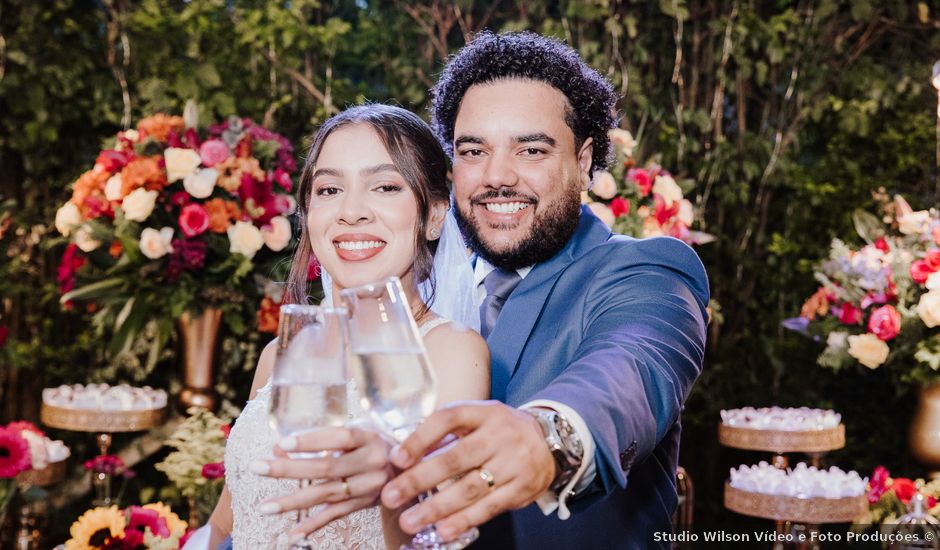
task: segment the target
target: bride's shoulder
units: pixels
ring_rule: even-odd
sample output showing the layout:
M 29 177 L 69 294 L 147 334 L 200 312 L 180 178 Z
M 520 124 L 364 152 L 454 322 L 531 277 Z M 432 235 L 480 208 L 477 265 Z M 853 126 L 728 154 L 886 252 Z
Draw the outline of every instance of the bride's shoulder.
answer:
M 424 337 L 425 344 L 431 353 L 438 350 L 444 351 L 449 355 L 453 354 L 477 358 L 485 357 L 488 363 L 489 352 L 485 341 L 478 332 L 459 323 L 439 318 L 430 322 L 436 324 L 428 330 Z
M 260 354 L 250 392 L 249 398 L 253 399 L 257 393 L 257 391 L 266 385 L 271 376 L 276 356 L 277 344 L 277 337 L 266 345 Z

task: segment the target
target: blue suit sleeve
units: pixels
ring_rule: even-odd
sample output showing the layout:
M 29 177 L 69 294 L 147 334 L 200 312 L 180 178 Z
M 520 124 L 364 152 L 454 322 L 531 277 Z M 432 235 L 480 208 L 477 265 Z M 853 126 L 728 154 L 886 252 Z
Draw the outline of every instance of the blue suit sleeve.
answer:
M 532 398 L 554 400 L 570 406 L 582 416 L 595 440 L 598 477 L 606 495 L 617 487 L 626 487 L 629 469 L 621 457 L 621 453 L 630 452 L 630 464 L 641 462 L 649 456 L 678 418 L 688 393 L 701 370 L 704 353 L 708 286 L 706 274 L 697 255 L 685 244 L 670 238 L 657 238 L 600 246 L 578 261 L 594 262 L 587 285 L 581 343 L 563 373 Z

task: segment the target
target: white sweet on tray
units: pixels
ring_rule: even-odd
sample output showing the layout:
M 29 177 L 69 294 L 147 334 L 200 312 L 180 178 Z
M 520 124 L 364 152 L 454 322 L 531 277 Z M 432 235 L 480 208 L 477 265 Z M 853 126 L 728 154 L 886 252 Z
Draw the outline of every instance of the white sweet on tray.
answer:
M 760 408 L 746 407 L 738 409 L 722 410 L 720 416 L 724 425 L 740 428 L 791 431 L 813 431 L 834 428 L 841 424 L 841 415 L 831 410 L 817 409 L 811 409 L 806 407 L 796 408 L 784 408 L 776 407 Z
M 793 469 L 781 470 L 763 461 L 757 465 L 751 466 L 744 465 L 730 470 L 730 486 L 748 492 L 803 498 L 838 498 L 859 496 L 866 493 L 868 478 L 863 478 L 855 471 L 846 472 L 834 466 L 826 470 L 800 463 Z
M 157 409 L 167 406 L 167 395 L 165 391 L 160 389 L 154 389 L 148 386 L 140 387 L 134 387 L 124 384 L 113 386 L 105 384 L 63 385 L 56 388 L 45 388 L 42 394 L 44 403 L 54 406 L 66 408 L 106 411 L 135 411 Z

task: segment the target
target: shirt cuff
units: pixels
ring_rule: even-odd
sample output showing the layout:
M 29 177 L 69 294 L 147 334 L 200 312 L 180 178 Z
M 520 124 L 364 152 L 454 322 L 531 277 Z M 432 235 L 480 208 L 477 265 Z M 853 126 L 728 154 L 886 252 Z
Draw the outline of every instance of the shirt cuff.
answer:
M 535 500 L 545 516 L 552 514 L 557 510 L 559 519 L 564 520 L 568 519 L 571 515 L 567 505 L 567 499 L 587 488 L 594 480 L 596 476 L 595 451 L 595 443 L 588 427 L 581 416 L 573 409 L 565 404 L 550 400 L 539 399 L 526 403 L 519 408 L 523 410 L 535 408 L 544 408 L 554 410 L 566 419 L 580 439 L 584 451 L 582 463 L 573 477 L 558 495 L 549 490 Z

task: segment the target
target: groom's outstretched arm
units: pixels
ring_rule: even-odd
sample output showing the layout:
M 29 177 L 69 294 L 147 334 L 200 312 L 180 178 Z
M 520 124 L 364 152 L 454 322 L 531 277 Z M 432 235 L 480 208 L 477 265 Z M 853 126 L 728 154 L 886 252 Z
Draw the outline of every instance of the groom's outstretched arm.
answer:
M 531 399 L 547 399 L 570 406 L 584 419 L 597 446 L 596 463 L 605 493 L 626 485 L 629 467 L 624 468 L 619 454 L 627 450 L 637 463 L 650 454 L 678 417 L 683 403 L 701 368 L 704 351 L 707 280 L 697 256 L 686 246 L 672 239 L 653 239 L 631 249 L 625 258 L 597 258 L 599 267 L 587 283 L 587 303 L 582 342 L 562 373 Z M 482 524 L 502 512 L 527 506 L 546 491 L 557 473 L 538 424 L 531 415 L 496 402 L 460 404 L 433 414 L 392 456 L 393 463 L 407 470 L 383 489 L 383 503 L 393 507 L 459 474 L 464 477 L 431 499 L 402 514 L 401 525 L 405 532 L 415 532 L 433 521 L 444 538 L 455 536 L 470 526 Z M 465 434 L 459 442 L 446 452 L 419 463 L 421 457 L 448 433 Z

